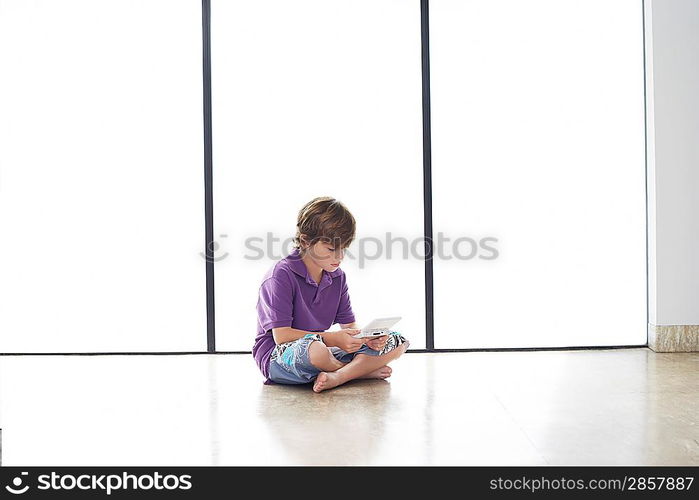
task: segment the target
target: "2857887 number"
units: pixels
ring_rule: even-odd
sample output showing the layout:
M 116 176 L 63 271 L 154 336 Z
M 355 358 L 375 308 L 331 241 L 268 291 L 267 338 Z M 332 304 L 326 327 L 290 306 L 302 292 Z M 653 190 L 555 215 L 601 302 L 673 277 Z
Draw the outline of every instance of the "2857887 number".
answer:
M 629 490 L 690 490 L 694 477 L 628 477 L 629 482 L 626 489 Z

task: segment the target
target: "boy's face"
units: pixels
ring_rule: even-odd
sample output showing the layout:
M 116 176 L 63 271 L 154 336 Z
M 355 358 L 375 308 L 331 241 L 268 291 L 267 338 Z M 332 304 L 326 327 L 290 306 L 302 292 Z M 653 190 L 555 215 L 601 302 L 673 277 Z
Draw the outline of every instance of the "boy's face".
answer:
M 319 241 L 308 248 L 307 254 L 312 261 L 320 267 L 328 272 L 332 272 L 338 269 L 344 256 L 344 251 L 339 244 L 335 245 L 330 242 Z

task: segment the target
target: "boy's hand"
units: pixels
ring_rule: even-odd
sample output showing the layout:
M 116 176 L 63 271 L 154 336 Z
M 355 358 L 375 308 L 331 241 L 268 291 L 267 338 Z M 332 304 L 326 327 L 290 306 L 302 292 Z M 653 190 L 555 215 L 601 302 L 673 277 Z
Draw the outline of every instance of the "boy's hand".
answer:
M 383 334 L 382 336 L 373 338 L 365 342 L 367 346 L 374 350 L 379 351 L 384 348 L 387 342 L 388 336 Z
M 360 333 L 361 329 L 343 329 L 338 331 L 326 332 L 323 335 L 324 343 L 328 346 L 338 347 L 343 350 L 350 353 L 358 351 L 364 343 L 362 339 L 355 338 L 352 336 Z

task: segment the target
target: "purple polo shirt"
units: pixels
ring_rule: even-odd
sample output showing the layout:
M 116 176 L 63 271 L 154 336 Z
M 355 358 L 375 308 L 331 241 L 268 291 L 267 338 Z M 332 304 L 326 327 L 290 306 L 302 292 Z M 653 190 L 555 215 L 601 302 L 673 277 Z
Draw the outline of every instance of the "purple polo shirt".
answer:
M 257 333 L 252 351 L 256 363 L 269 384 L 268 373 L 269 360 L 275 344 L 271 329 L 281 327 L 290 327 L 307 331 L 322 332 L 327 330 L 335 323 L 347 324 L 356 321 L 352 309 L 344 271 L 338 267 L 335 271 L 329 273 L 324 270 L 319 284 L 314 281 L 301 258 L 299 249 L 294 249 L 290 254 L 273 265 L 264 276 L 260 286 L 257 307 L 258 322 Z

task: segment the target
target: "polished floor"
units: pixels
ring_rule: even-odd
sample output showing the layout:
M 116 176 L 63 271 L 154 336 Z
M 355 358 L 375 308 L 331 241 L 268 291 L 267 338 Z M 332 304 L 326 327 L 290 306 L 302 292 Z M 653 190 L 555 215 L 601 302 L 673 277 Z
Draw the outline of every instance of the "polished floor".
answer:
M 645 348 L 604 350 L 407 354 L 392 364 L 394 371 L 389 381 L 362 380 L 317 395 L 307 386 L 266 386 L 249 355 L 0 356 L 0 426 L 2 430 L 2 465 L 281 465 L 285 464 L 382 465 L 699 465 L 699 353 L 655 353 Z

